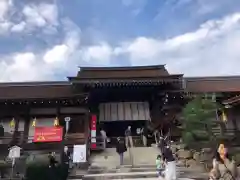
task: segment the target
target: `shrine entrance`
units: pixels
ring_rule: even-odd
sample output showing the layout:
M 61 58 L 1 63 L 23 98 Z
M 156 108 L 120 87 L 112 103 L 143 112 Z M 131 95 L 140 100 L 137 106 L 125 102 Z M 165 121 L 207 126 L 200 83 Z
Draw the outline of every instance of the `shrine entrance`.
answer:
M 125 138 L 125 130 L 129 127 L 127 126 L 131 126 L 131 128 L 132 136 L 134 140 L 136 145 L 140 145 L 141 143 L 141 128 L 145 127 L 148 122 L 150 121 L 150 117 L 149 106 L 148 102 L 115 102 L 111 103 L 100 103 L 99 108 L 99 117 L 100 127 L 106 131 L 106 133 L 109 139 L 109 143 L 108 144 L 111 148 L 111 146 L 115 146 L 117 137 Z

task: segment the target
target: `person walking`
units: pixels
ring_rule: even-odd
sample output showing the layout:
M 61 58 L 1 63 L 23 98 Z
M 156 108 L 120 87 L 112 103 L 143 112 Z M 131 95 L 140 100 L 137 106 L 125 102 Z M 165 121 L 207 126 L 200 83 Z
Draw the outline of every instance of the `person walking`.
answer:
M 129 127 L 125 130 L 125 139 L 126 147 L 130 147 L 128 146 L 133 147 L 133 141 L 132 137 L 131 126 L 127 126 Z
M 107 145 L 107 136 L 106 131 L 102 128 L 100 131 L 101 136 L 103 143 L 103 148 L 106 149 Z
M 176 180 L 176 164 L 174 156 L 172 151 L 169 146 L 166 146 L 163 151 L 163 157 L 166 164 L 165 175 L 165 180 Z
M 69 171 L 69 167 L 70 159 L 71 159 L 70 157 L 70 153 L 68 152 L 68 148 L 66 145 L 64 148 L 64 152 L 63 152 L 61 157 L 62 173 L 62 180 L 67 180 Z
M 116 151 L 119 155 L 120 159 L 120 166 L 124 165 L 123 164 L 124 158 L 124 154 L 127 150 L 127 149 L 126 145 L 124 141 L 119 138 L 121 137 L 118 137 L 117 140 Z

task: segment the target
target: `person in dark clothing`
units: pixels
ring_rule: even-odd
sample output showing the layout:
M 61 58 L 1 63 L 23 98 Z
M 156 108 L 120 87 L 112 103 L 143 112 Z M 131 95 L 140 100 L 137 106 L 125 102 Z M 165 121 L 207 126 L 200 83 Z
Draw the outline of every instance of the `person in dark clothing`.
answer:
M 69 163 L 71 158 L 70 157 L 70 153 L 68 152 L 68 148 L 66 145 L 64 148 L 64 152 L 62 154 L 61 159 L 62 171 L 63 175 L 62 176 L 63 180 L 67 180 L 69 169 Z
M 0 124 L 0 137 L 3 137 L 4 135 L 4 128 L 2 124 Z
M 125 151 L 126 153 L 127 149 L 125 142 L 118 137 L 117 139 L 116 152 L 119 154 L 120 158 L 120 165 L 123 165 L 124 153 Z
M 49 166 L 48 175 L 48 179 L 52 179 L 54 180 L 58 178 L 58 174 L 56 172 L 56 167 L 58 162 L 56 161 L 55 156 L 55 152 L 50 153 L 52 152 L 50 152 L 48 156 L 49 160 Z
M 146 147 L 148 143 L 147 139 L 148 137 L 149 131 L 147 127 L 143 127 L 141 131 L 142 136 L 142 140 L 144 147 Z
M 165 177 L 166 180 L 176 180 L 176 165 L 175 158 L 172 151 L 169 146 L 166 146 L 163 150 L 163 158 L 166 164 L 166 168 Z
M 2 124 L 0 124 L 0 144 L 2 144 L 4 135 L 4 128 Z
M 126 147 L 130 147 L 128 146 L 133 147 L 133 140 L 132 135 L 131 126 L 127 126 L 129 127 L 125 130 L 125 139 Z
M 158 144 L 158 146 L 159 148 L 162 154 L 163 154 L 163 152 L 165 148 L 167 145 L 167 144 L 164 138 L 162 137 L 161 136 Z
M 49 168 L 55 168 L 58 162 L 57 162 L 55 158 L 55 154 L 53 151 L 52 153 L 50 152 L 48 157 L 49 159 Z

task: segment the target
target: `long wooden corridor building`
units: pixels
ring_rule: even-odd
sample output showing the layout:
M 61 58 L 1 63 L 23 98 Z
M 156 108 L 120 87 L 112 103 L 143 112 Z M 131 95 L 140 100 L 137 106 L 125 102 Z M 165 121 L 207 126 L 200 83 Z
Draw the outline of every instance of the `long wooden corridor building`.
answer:
M 68 77 L 67 81 L 50 82 L 52 81 L 40 82 L 0 83 L 0 123 L 4 130 L 0 146 L 8 145 L 12 143 L 17 144 L 27 150 L 32 150 L 61 146 L 63 142 L 35 143 L 33 139 L 36 127 L 52 127 L 56 118 L 59 122 L 59 125 L 65 127 L 65 123 L 66 117 L 71 119 L 67 136 L 63 144 L 88 144 L 90 136 L 92 139 L 92 148 L 95 147 L 96 130 L 95 125 L 99 123 L 112 122 L 119 122 L 151 121 L 154 126 L 170 126 L 172 121 L 177 118 L 188 98 L 196 94 L 214 95 L 218 100 L 227 104 L 232 104 L 232 100 L 240 95 L 240 76 L 218 77 L 184 77 L 183 74 L 170 74 L 162 64 L 158 66 L 120 67 L 81 67 L 76 77 Z M 231 110 L 226 114 L 236 120 L 240 120 L 239 114 L 235 111 Z M 113 124 L 111 133 L 115 136 L 116 129 Z M 234 107 L 238 105 L 238 101 L 234 100 Z M 121 128 L 118 123 L 117 127 L 123 130 L 126 125 Z M 111 126 L 108 123 L 107 127 Z

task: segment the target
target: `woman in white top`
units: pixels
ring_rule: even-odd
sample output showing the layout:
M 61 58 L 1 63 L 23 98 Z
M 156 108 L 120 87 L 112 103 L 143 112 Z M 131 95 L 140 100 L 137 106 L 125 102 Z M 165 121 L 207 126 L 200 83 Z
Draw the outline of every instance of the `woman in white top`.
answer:
M 209 174 L 209 178 L 210 180 L 214 180 L 219 179 L 221 175 L 219 171 L 219 164 L 223 162 L 221 158 L 219 153 L 217 151 L 214 156 L 213 161 L 212 160 L 213 167 L 210 172 Z

